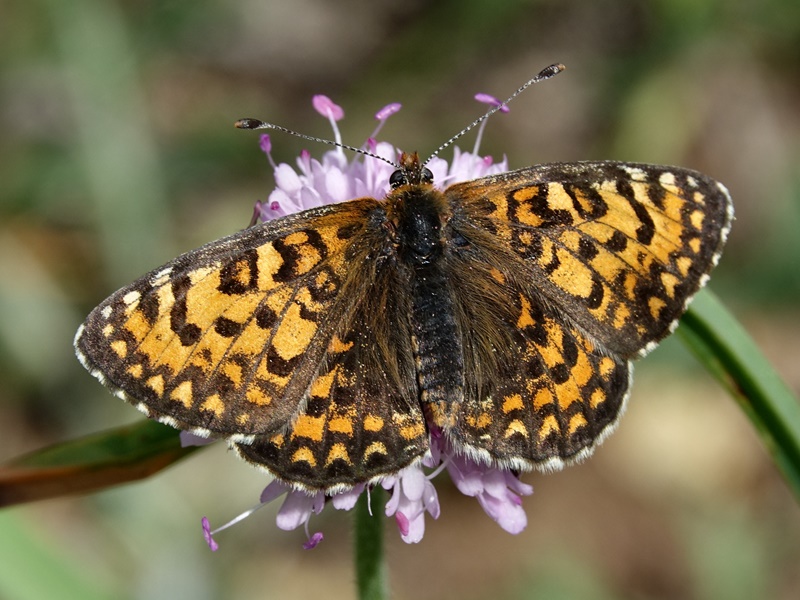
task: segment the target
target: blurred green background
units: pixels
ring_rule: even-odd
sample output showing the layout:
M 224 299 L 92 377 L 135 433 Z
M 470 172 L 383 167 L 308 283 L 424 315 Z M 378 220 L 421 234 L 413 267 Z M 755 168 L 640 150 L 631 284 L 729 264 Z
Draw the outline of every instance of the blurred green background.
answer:
M 359 145 L 372 130 L 374 111 L 392 100 L 405 104 L 380 137 L 425 155 L 482 112 L 471 98 L 479 90 L 504 97 L 550 62 L 565 62 L 568 71 L 516 99 L 510 114 L 492 118 L 481 149 L 520 167 L 538 162 L 613 159 L 683 165 L 723 180 L 733 195 L 738 218 L 711 287 L 740 318 L 796 392 L 800 388 L 800 4 L 796 0 L 486 1 L 173 0 L 0 0 L 0 461 L 66 439 L 138 420 L 139 413 L 112 397 L 79 366 L 71 347 L 73 333 L 90 309 L 117 288 L 180 253 L 246 226 L 255 200 L 267 198 L 273 177 L 254 135 L 231 127 L 240 116 L 259 117 L 315 135 L 329 136 L 329 125 L 311 109 L 311 94 L 327 93 L 345 108 L 344 141 Z M 527 474 L 537 492 L 525 501 L 530 524 L 523 534 L 511 537 L 439 477 L 442 515 L 418 546 L 406 546 L 386 520 L 393 598 L 704 599 L 796 598 L 800 584 L 800 511 L 743 414 L 673 338 L 638 366 L 632 401 L 619 429 L 586 464 L 552 475 Z M 48 501 L 0 511 L 0 599 L 58 598 L 353 598 L 350 516 L 330 509 L 311 523 L 327 537 L 313 552 L 302 551 L 303 533 L 276 530 L 273 506 L 217 537 L 222 549 L 213 555 L 201 540 L 200 516 L 219 524 L 255 503 L 266 479 L 217 445 L 146 481 L 87 497 Z M 272 136 L 277 160 L 292 161 L 305 143 L 285 136 Z

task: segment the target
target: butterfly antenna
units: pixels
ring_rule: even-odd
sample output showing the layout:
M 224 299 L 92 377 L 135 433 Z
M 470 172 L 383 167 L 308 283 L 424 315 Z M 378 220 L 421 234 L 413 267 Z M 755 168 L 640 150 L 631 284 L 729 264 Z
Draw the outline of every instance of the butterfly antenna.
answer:
M 252 130 L 267 129 L 275 130 L 295 136 L 308 141 L 326 144 L 347 150 L 366 156 L 380 160 L 389 164 L 396 168 L 401 169 L 400 165 L 390 160 L 366 150 L 331 140 L 306 135 L 284 127 L 252 118 L 246 118 L 236 121 L 235 126 L 240 129 Z
M 444 143 L 425 160 L 423 165 L 426 164 L 435 157 L 443 150 L 451 145 L 457 140 L 510 102 L 517 96 L 533 84 L 552 78 L 566 68 L 563 64 L 553 64 L 542 70 L 534 77 L 528 81 L 519 88 L 508 98 L 505 101 L 494 107 L 459 132 Z

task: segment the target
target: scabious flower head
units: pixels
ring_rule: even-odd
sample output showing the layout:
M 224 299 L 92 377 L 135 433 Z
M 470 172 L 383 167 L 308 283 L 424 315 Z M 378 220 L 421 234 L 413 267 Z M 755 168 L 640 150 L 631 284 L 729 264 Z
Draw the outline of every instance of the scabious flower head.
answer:
M 514 471 L 479 462 L 455 451 L 436 427 L 430 425 L 430 451 L 423 460 L 381 480 L 380 485 L 391 494 L 384 508 L 385 516 L 394 517 L 403 541 L 414 544 L 422 540 L 425 529 L 425 514 L 436 520 L 440 513 L 440 503 L 432 480 L 445 469 L 461 493 L 475 498 L 486 513 L 505 530 L 514 534 L 522 532 L 527 522 L 520 497 L 532 494 L 532 487 L 521 482 Z M 256 203 L 253 221 L 266 221 L 315 207 L 366 196 L 383 199 L 390 188 L 388 180 L 397 167 L 382 160 L 356 153 L 348 154 L 340 147 L 324 152 L 321 159 L 313 158 L 307 150 L 302 151 L 294 167 L 284 163 L 276 164 L 271 154 L 272 144 L 268 135 L 261 135 L 259 143 L 274 171 L 275 187 L 266 201 Z M 275 479 L 266 486 L 257 505 L 216 530 L 212 532 L 207 519 L 203 518 L 204 536 L 213 551 L 218 547 L 211 535 L 238 522 L 268 503 L 283 497 L 276 519 L 277 527 L 286 530 L 304 527 L 307 539 L 303 548 L 312 549 L 323 539 L 322 533 L 309 534 L 309 523 L 313 515 L 319 514 L 327 504 L 339 510 L 351 510 L 362 493 L 371 493 L 368 486 L 360 484 L 348 491 L 332 494 L 305 492 Z M 496 163 L 489 157 L 479 156 L 477 143 L 472 152 L 465 152 L 454 146 L 451 162 L 435 157 L 425 165 L 434 174 L 434 185 L 442 189 L 452 184 L 508 170 L 506 158 Z M 361 149 L 394 163 L 401 152 L 389 143 L 377 141 L 377 135 L 386 120 L 402 108 L 393 102 L 375 114 L 379 124 Z M 342 142 L 337 123 L 344 117 L 344 110 L 325 96 L 318 95 L 313 98 L 313 107 L 331 123 L 337 144 Z M 475 99 L 507 111 L 495 98 L 482 93 Z M 184 436 L 184 443 L 198 443 L 189 436 Z

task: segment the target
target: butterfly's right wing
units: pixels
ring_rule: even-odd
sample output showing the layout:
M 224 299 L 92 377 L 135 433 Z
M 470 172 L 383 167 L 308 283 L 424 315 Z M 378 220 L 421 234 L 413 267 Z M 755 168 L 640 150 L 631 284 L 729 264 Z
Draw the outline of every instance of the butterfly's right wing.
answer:
M 731 201 L 723 185 L 699 173 L 671 167 L 606 162 L 540 165 L 454 185 L 444 191 L 453 214 L 446 231 L 453 241 L 448 266 L 451 284 L 462 305 L 460 327 L 467 347 L 466 390 L 471 390 L 446 434 L 459 451 L 481 459 L 515 468 L 553 468 L 586 456 L 615 427 L 629 390 L 630 359 L 650 349 L 669 332 L 718 259 L 732 219 Z

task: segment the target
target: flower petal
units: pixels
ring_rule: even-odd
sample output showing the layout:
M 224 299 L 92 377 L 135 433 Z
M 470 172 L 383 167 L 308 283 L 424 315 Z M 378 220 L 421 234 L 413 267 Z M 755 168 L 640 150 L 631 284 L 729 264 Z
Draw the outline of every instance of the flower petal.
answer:
M 338 510 L 351 510 L 355 505 L 358 499 L 365 488 L 365 484 L 360 484 L 348 491 L 332 495 L 331 501 L 334 507 Z
M 341 202 L 350 199 L 349 188 L 349 184 L 350 178 L 340 171 L 336 170 L 331 170 L 326 174 L 325 183 L 325 188 L 331 203 Z
M 404 495 L 410 500 L 414 502 L 421 502 L 425 491 L 425 487 L 428 482 L 421 467 L 417 466 L 413 466 L 404 469 L 401 476 Z
M 291 194 L 298 191 L 303 187 L 303 183 L 300 178 L 292 167 L 285 163 L 280 163 L 274 171 L 275 184 L 286 193 Z
M 487 514 L 494 520 L 506 531 L 512 534 L 517 534 L 523 531 L 527 525 L 527 516 L 521 505 L 508 501 L 503 501 L 487 494 L 481 494 L 478 498 L 479 503 Z
M 324 494 L 320 493 L 313 496 L 310 496 L 302 491 L 292 490 L 287 496 L 278 512 L 276 519 L 276 523 L 279 528 L 285 530 L 292 530 L 306 523 L 314 511 L 317 496 L 322 495 L 324 500 Z
M 440 505 L 438 499 L 438 495 L 435 487 L 430 480 L 426 480 L 425 491 L 423 498 L 423 505 L 425 509 L 435 520 L 440 516 Z
M 402 540 L 407 543 L 419 543 L 424 536 L 425 528 L 425 524 L 424 513 L 421 513 L 408 520 L 407 533 L 401 536 Z
M 260 496 L 260 503 L 268 503 L 284 494 L 292 491 L 292 488 L 288 485 L 279 480 L 275 479 L 265 487 Z

